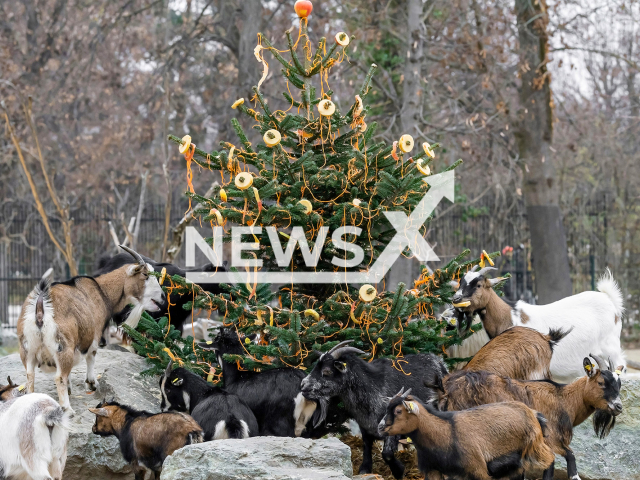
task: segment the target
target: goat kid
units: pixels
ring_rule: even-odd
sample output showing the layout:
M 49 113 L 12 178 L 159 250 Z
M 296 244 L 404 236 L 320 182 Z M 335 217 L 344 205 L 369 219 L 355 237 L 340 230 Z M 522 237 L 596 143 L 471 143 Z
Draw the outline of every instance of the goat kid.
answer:
M 480 406 L 472 409 L 455 412 L 442 412 L 429 405 L 424 405 L 409 394 L 411 390 L 402 390 L 389 401 L 384 417 L 379 424 L 380 435 L 409 435 L 417 451 L 418 465 L 427 480 L 443 479 L 442 474 L 478 480 L 489 480 L 498 478 L 515 479 L 524 479 L 524 470 L 536 468 L 546 469 L 554 460 L 554 456 L 544 440 L 545 420 L 543 416 L 518 401 Z
M 121 452 L 126 462 L 130 463 L 133 467 L 136 480 L 144 480 L 147 469 L 152 471 L 155 480 L 159 480 L 164 460 L 176 450 L 190 444 L 201 443 L 204 437 L 203 430 L 192 417 L 183 413 L 164 413 L 154 414 L 144 411 L 139 411 L 114 401 L 99 403 L 96 408 L 89 408 L 89 411 L 96 415 L 96 420 L 92 429 L 93 433 L 102 436 L 116 436 L 120 443 Z
M 467 371 L 487 371 L 499 375 L 522 380 L 539 380 L 551 378 L 550 367 L 556 345 L 571 332 L 554 328 L 550 329 L 548 334 L 543 334 L 538 331 L 525 327 L 512 327 L 492 339 L 484 346 L 477 353 L 463 369 Z
M 486 275 L 496 268 L 488 267 L 480 269 L 476 265 L 471 271 L 467 272 L 460 282 L 459 287 L 452 300 L 459 312 L 463 314 L 459 323 L 462 332 L 470 327 L 470 322 L 475 314 L 479 314 L 485 329 L 491 339 L 513 326 L 525 326 L 546 334 L 552 328 L 572 329 L 571 333 L 556 351 L 551 363 L 551 372 L 554 379 L 569 382 L 582 375 L 582 352 L 593 351 L 605 357 L 611 357 L 615 364 L 624 366 L 622 371 L 626 371 L 626 361 L 621 350 L 620 337 L 622 325 L 621 318 L 624 311 L 622 294 L 609 269 L 598 281 L 597 292 L 585 292 L 545 305 L 531 305 L 519 300 L 512 308 L 492 290 L 503 278 L 487 279 Z
M 245 353 L 236 331 L 221 327 L 219 333 L 213 341 L 204 342 L 199 344 L 203 349 L 216 351 L 219 365 L 222 369 L 222 375 L 225 391 L 236 395 L 246 403 L 254 414 L 259 426 L 259 436 L 299 436 L 305 431 L 307 422 L 311 419 L 316 409 L 316 402 L 308 400 L 302 395 L 300 385 L 305 375 L 300 369 L 284 368 L 272 369 L 259 372 L 240 370 L 236 362 L 229 362 L 223 359 L 224 354 L 241 355 Z
M 137 260 L 136 264 L 124 266 L 107 274 L 98 277 L 78 276 L 65 282 L 49 284 L 46 279 L 41 281 L 25 300 L 18 322 L 17 330 L 20 346 L 20 356 L 27 373 L 27 393 L 34 393 L 35 367 L 56 372 L 55 380 L 60 404 L 66 409 L 71 409 L 69 399 L 70 388 L 68 378 L 72 368 L 85 356 L 87 365 L 86 383 L 91 390 L 95 390 L 94 362 L 100 339 L 106 323 L 116 311 L 120 311 L 130 303 L 135 305 L 126 323 L 136 324 L 144 310 L 155 311 L 164 300 L 164 294 L 155 277 L 148 274 L 154 269 L 144 261 L 140 255 L 126 247 L 121 247 Z
M 378 359 L 368 362 L 357 357 L 366 353 L 356 348 L 347 346 L 352 341 L 346 341 L 340 343 L 322 355 L 311 372 L 302 382 L 302 394 L 310 400 L 325 401 L 337 396 L 342 402 L 348 415 L 356 421 L 360 428 L 364 445 L 363 452 L 363 460 L 359 473 L 372 473 L 372 447 L 374 440 L 379 439 L 378 423 L 384 415 L 388 398 L 405 383 L 416 389 L 420 398 L 427 400 L 433 393 L 432 389 L 424 386 L 423 381 L 443 377 L 447 372 L 443 360 L 432 354 L 422 354 L 408 355 L 402 358 L 401 370 L 394 368 L 394 361 L 387 359 Z M 390 468 L 395 478 L 403 478 L 404 466 L 394 455 L 398 442 L 398 437 L 385 440 L 383 458 Z M 323 421 L 322 415 L 318 422 Z
M 173 361 L 170 361 L 164 374 L 160 380 L 160 388 L 162 396 L 161 408 L 163 412 L 171 410 L 188 412 L 204 430 L 204 441 L 233 438 L 234 439 L 245 438 L 258 435 L 259 431 L 258 424 L 254 414 L 242 399 L 218 387 L 213 386 L 197 375 L 183 368 L 171 369 Z
M 18 385 L 12 382 L 10 376 L 7 376 L 8 385 L 0 385 L 0 402 L 3 402 L 19 396 L 26 394 L 26 389 L 25 385 Z
M 67 446 L 70 412 L 65 412 L 57 402 L 47 395 L 34 393 L 29 395 L 14 397 L 0 403 L 0 461 L 0 479 L 8 479 L 29 478 L 33 480 L 61 480 L 67 457 Z
M 582 423 L 593 414 L 594 429 L 599 438 L 604 438 L 615 425 L 615 419 L 622 411 L 622 404 L 620 398 L 620 378 L 611 364 L 607 365 L 598 355 L 590 355 L 598 362 L 598 371 L 587 356 L 583 361 L 586 375 L 568 385 L 559 384 L 549 381 L 520 381 L 486 372 L 475 372 L 461 371 L 448 376 L 438 388 L 440 393 L 435 402 L 440 410 L 465 410 L 479 405 L 510 401 L 519 401 L 542 413 L 548 421 L 548 431 L 546 442 L 555 453 L 566 458 L 568 477 L 572 480 L 580 480 L 576 465 L 575 457 L 570 447 L 574 427 Z M 554 475 L 554 463 L 544 473 L 543 480 L 552 480 Z

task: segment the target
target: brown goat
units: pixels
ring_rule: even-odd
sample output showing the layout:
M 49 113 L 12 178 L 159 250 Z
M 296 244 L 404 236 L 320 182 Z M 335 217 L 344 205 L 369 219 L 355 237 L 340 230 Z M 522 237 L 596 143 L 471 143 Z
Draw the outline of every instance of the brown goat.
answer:
M 595 412 L 594 419 L 594 428 L 599 438 L 604 438 L 615 425 L 615 418 L 622 410 L 622 404 L 619 397 L 621 381 L 611 365 L 606 366 L 603 360 L 595 355 L 590 355 L 596 360 L 600 369 L 596 370 L 587 356 L 583 362 L 586 375 L 567 385 L 558 384 L 550 381 L 520 381 L 486 372 L 476 372 L 460 371 L 448 376 L 441 387 L 436 403 L 440 410 L 451 411 L 464 410 L 481 405 L 503 402 L 520 401 L 543 414 L 548 421 L 548 433 L 546 441 L 553 451 L 566 459 L 569 479 L 579 479 L 574 455 L 570 447 L 574 427 L 582 423 Z M 544 473 L 543 480 L 553 479 L 554 468 L 553 463 Z
M 24 385 L 18 385 L 14 384 L 9 375 L 7 378 L 8 385 L 0 385 L 0 401 L 4 402 L 13 398 L 26 394 L 26 389 Z
M 544 439 L 545 417 L 519 402 L 510 402 L 488 405 L 456 412 L 442 412 L 429 405 L 424 405 L 402 391 L 390 400 L 386 413 L 379 425 L 379 433 L 389 435 L 409 435 L 416 448 L 419 468 L 428 480 L 443 479 L 442 474 L 479 480 L 524 478 L 523 473 L 525 469 L 539 468 L 546 469 L 554 460 L 554 456 Z
M 34 393 L 35 371 L 36 365 L 44 370 L 48 368 L 56 371 L 55 380 L 59 401 L 63 408 L 70 409 L 69 396 L 70 390 L 68 378 L 73 366 L 79 362 L 82 356 L 86 356 L 87 368 L 86 382 L 89 388 L 95 390 L 94 362 L 100 339 L 106 323 L 113 315 L 131 304 L 135 305 L 126 323 L 136 323 L 144 310 L 156 311 L 164 300 L 164 294 L 155 277 L 148 274 L 154 269 L 145 263 L 141 256 L 132 250 L 123 247 L 133 256 L 137 263 L 125 266 L 98 277 L 78 276 L 65 282 L 49 284 L 44 278 L 25 300 L 18 322 L 17 330 L 20 346 L 20 356 L 27 373 L 27 393 Z
M 109 436 L 114 435 L 119 439 L 121 452 L 125 460 L 133 466 L 136 480 L 144 480 L 147 469 L 152 471 L 156 480 L 160 479 L 160 474 L 164 460 L 176 450 L 190 444 L 201 443 L 204 438 L 204 432 L 195 420 L 187 414 L 176 412 L 154 414 L 143 411 L 139 411 L 114 401 L 100 403 L 96 408 L 88 409 L 96 415 L 96 421 L 92 429 L 93 433 L 102 436 Z
M 551 329 L 547 335 L 526 327 L 512 327 L 494 338 L 484 345 L 472 359 L 463 369 L 467 371 L 485 371 L 511 378 L 526 380 L 538 380 L 550 378 L 550 364 L 555 345 L 569 333 L 560 329 Z

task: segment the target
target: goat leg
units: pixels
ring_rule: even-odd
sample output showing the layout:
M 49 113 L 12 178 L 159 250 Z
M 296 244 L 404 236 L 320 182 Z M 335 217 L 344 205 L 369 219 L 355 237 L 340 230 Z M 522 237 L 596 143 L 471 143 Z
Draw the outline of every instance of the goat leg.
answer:
M 570 448 L 566 448 L 566 452 L 564 456 L 567 464 L 567 472 L 569 480 L 580 480 L 577 469 L 576 461 L 573 452 Z
M 550 463 L 552 464 L 545 470 L 544 469 L 542 480 L 553 480 L 554 476 L 554 463 Z M 567 467 L 569 464 L 568 459 L 567 461 Z M 569 473 L 569 477 L 571 480 L 571 477 Z M 568 468 L 568 473 L 569 471 L 569 466 Z
M 382 453 L 383 459 L 390 469 L 395 479 L 403 479 L 405 467 L 401 461 L 395 458 L 395 452 L 397 451 L 400 437 L 398 436 L 389 436 L 384 439 L 384 445 Z
M 92 391 L 96 391 L 96 379 L 95 375 L 94 370 L 95 359 L 97 351 L 97 347 L 95 347 L 95 342 L 87 353 L 86 357 L 87 371 L 86 381 L 88 388 Z
M 374 436 L 364 431 L 360 425 L 363 443 L 363 460 L 359 470 L 359 474 L 367 474 L 372 473 L 372 467 L 373 463 L 372 456 L 372 449 L 375 438 Z
M 35 379 L 35 358 L 29 355 L 26 360 L 27 382 L 26 389 L 27 387 L 27 393 L 34 393 Z
M 70 410 L 73 415 L 74 412 L 70 405 L 69 394 L 70 390 L 69 379 L 69 375 L 73 366 L 74 356 L 74 350 L 67 348 L 58 353 L 56 358 L 57 370 L 55 379 L 60 405 L 66 410 Z

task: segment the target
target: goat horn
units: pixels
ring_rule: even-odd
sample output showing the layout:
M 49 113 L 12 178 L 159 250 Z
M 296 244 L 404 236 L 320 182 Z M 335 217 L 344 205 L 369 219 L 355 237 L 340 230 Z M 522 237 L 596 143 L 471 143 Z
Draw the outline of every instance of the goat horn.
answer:
M 338 359 L 344 354 L 349 353 L 355 353 L 363 355 L 368 355 L 368 353 L 354 347 L 343 347 L 336 350 L 331 353 L 332 357 L 337 360 Z
M 345 340 L 347 341 L 343 341 L 334 346 L 331 350 L 326 353 L 331 354 L 338 349 L 344 346 L 353 342 L 353 340 Z
M 173 360 L 170 360 L 165 371 L 165 377 L 168 377 L 170 375 L 173 362 Z
M 478 275 L 483 276 L 484 276 L 491 271 L 496 270 L 497 270 L 497 268 L 488 266 L 490 267 L 485 267 L 478 271 Z
M 15 386 L 15 385 L 12 381 L 10 377 L 10 376 L 7 377 L 8 385 L 11 387 Z
M 607 370 L 608 369 L 605 363 L 605 362 L 600 356 L 596 355 L 590 353 L 589 356 L 596 360 L 597 363 L 600 370 L 603 371 Z
M 146 263 L 140 254 L 126 246 L 123 245 L 119 245 L 120 248 L 128 253 L 135 258 L 138 264 L 142 265 L 146 265 Z
M 400 391 L 395 395 L 391 398 L 399 397 L 403 394 L 404 390 L 404 387 L 402 387 Z
M 608 357 L 609 370 L 612 371 L 614 371 L 614 367 L 613 365 L 610 357 Z
M 479 267 L 479 264 L 475 264 L 477 265 L 474 265 L 470 271 L 473 272 L 477 271 Z
M 406 398 L 410 393 L 412 389 L 410 388 L 405 392 L 403 393 L 401 397 L 404 399 L 406 399 Z

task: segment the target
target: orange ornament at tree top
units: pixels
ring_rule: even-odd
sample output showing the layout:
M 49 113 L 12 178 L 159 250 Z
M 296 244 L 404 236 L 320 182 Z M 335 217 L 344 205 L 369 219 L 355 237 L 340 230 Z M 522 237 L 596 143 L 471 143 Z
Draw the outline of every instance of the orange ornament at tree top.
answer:
M 296 14 L 301 18 L 305 18 L 309 16 L 312 11 L 313 7 L 312 2 L 308 0 L 297 0 L 294 6 Z

